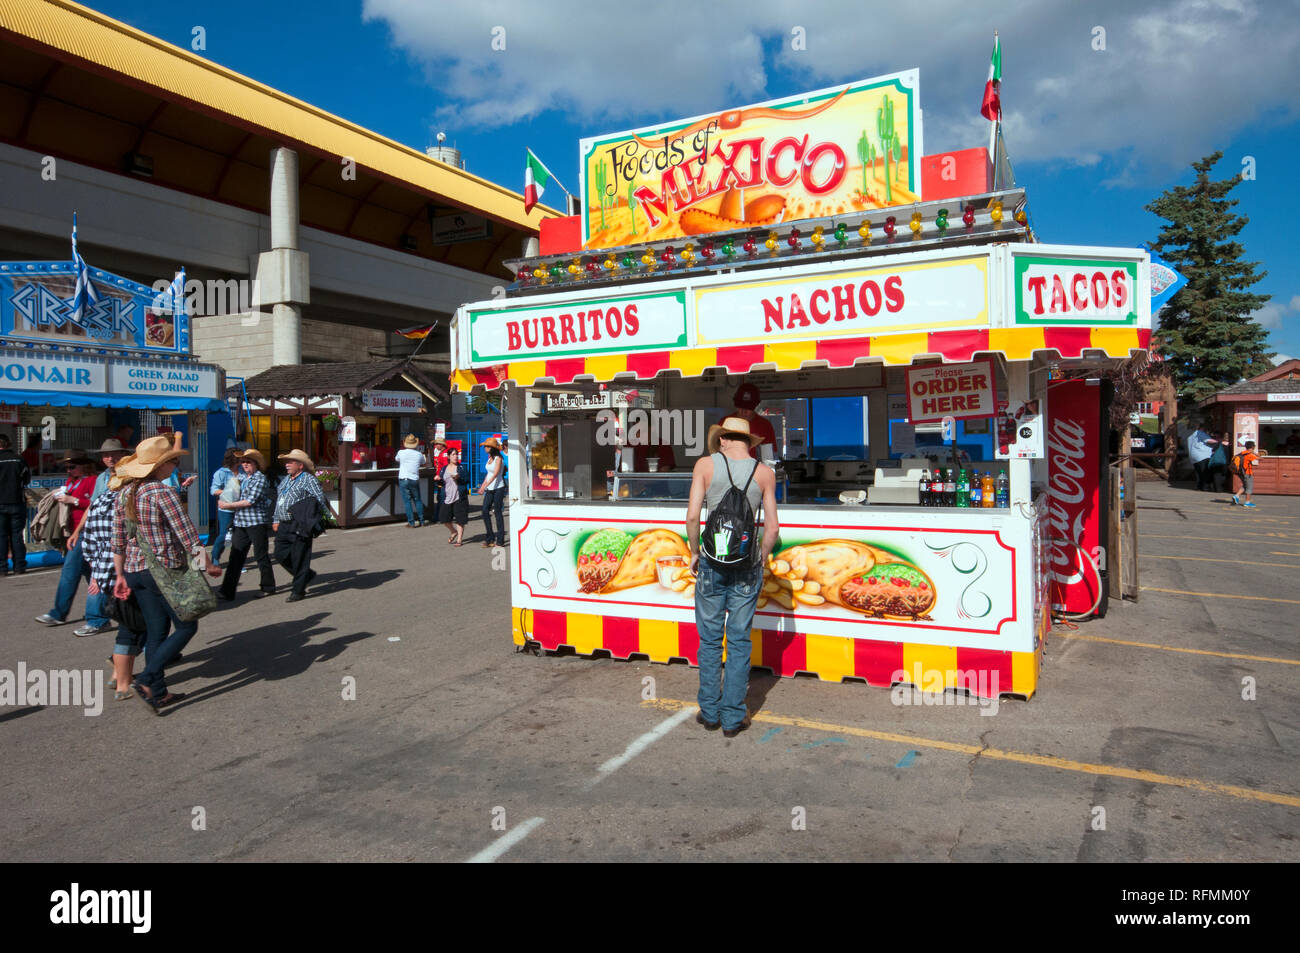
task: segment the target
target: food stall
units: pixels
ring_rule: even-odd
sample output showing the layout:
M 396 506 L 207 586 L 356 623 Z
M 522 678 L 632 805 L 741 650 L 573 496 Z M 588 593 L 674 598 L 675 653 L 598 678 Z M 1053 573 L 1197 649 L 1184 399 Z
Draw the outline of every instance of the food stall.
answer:
M 1258 376 L 1231 385 L 1208 398 L 1200 404 L 1200 409 L 1210 417 L 1209 429 L 1216 434 L 1229 431 L 1234 437 L 1233 453 L 1244 452 L 1246 440 L 1253 440 L 1264 453 L 1254 468 L 1254 493 L 1258 495 L 1300 495 L 1300 360 L 1291 359 Z M 1233 492 L 1239 492 L 1241 487 L 1239 478 L 1231 477 Z
M 768 565 L 754 622 L 752 663 L 781 675 L 811 673 L 825 680 L 862 679 L 875 686 L 907 681 L 927 691 L 961 687 L 981 696 L 1035 693 L 1055 582 L 1070 585 L 1085 554 L 1080 543 L 1049 549 L 1050 538 L 1066 543 L 1071 529 L 1047 503 L 1048 484 L 1078 504 L 1085 473 L 1105 457 L 1102 439 L 1088 447 L 1077 423 L 1061 421 L 1050 438 L 1049 379 L 1124 358 L 1148 345 L 1150 329 L 1148 258 L 1143 250 L 1044 245 L 1031 242 L 1022 190 L 1010 189 L 936 202 L 909 201 L 908 208 L 833 208 L 830 215 L 685 237 L 669 235 L 634 247 L 523 260 L 506 298 L 465 305 L 452 326 L 454 388 L 504 390 L 509 434 L 512 614 L 514 643 L 695 663 L 698 644 L 684 520 L 692 465 L 703 453 L 706 428 L 730 413 L 738 384 L 760 381 L 764 399 L 777 400 L 821 390 L 865 397 L 868 421 L 863 460 L 824 465 L 812 482 L 799 464 L 763 454 L 778 472 L 780 541 Z M 962 421 L 987 427 L 989 457 L 967 460 L 953 440 Z M 556 398 L 588 410 L 571 427 L 546 430 Z M 671 446 L 674 467 L 639 470 L 636 449 Z M 961 498 L 955 469 L 990 475 Z M 915 433 L 929 427 L 945 438 L 937 447 L 917 448 Z M 557 495 L 538 481 L 538 460 L 556 471 Z M 1052 441 L 1059 453 L 1050 473 L 1047 459 Z

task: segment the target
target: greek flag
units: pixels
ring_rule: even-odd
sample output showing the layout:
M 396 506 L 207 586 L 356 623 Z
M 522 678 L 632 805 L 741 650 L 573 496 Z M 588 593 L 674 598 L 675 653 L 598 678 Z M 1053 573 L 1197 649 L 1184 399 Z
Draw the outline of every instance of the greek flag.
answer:
M 72 233 L 72 252 L 73 262 L 76 268 L 76 281 L 71 314 L 72 320 L 79 324 L 83 323 L 88 304 L 94 306 L 99 304 L 99 295 L 90 276 L 88 267 L 78 251 L 76 214 L 74 212 L 74 221 Z
M 183 265 L 169 287 L 168 292 L 170 299 L 172 315 L 186 314 L 185 289 L 185 273 Z

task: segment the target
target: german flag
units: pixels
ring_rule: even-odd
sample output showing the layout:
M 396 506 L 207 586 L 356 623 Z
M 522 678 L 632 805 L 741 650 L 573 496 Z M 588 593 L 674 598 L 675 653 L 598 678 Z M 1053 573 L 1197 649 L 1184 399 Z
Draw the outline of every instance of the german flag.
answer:
M 397 330 L 395 333 L 408 339 L 415 340 L 421 340 L 427 337 L 434 329 L 434 324 L 427 326 L 420 326 Z

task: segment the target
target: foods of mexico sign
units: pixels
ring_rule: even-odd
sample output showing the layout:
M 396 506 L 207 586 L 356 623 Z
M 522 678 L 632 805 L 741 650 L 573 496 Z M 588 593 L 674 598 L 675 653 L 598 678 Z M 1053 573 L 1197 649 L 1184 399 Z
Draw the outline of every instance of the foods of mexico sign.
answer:
M 663 125 L 581 140 L 583 241 L 586 248 L 604 248 L 861 211 L 919 201 L 921 140 L 918 72 L 913 70 Z

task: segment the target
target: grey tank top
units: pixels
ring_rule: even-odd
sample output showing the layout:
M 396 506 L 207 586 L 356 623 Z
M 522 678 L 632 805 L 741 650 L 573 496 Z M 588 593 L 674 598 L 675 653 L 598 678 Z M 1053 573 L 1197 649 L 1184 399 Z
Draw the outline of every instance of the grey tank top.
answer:
M 706 492 L 706 508 L 710 513 L 717 507 L 724 495 L 733 483 L 738 488 L 743 488 L 751 473 L 755 473 L 755 479 L 750 482 L 746 495 L 753 511 L 757 516 L 762 500 L 762 491 L 758 483 L 756 473 L 759 461 L 749 458 L 743 461 L 728 460 L 721 452 L 711 454 L 714 470 L 712 480 Z M 727 466 L 731 467 L 729 483 Z

